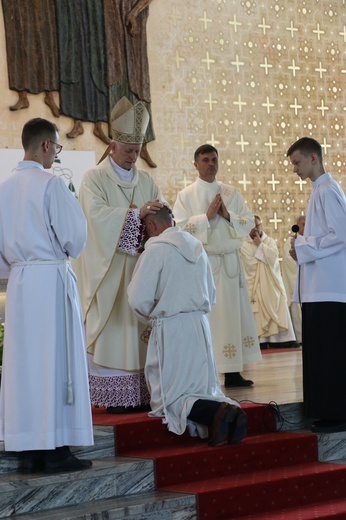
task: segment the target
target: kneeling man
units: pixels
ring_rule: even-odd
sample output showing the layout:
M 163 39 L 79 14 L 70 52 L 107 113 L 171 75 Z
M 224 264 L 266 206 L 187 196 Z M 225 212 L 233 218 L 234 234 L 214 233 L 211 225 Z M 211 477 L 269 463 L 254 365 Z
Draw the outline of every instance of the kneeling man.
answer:
M 213 356 L 210 331 L 207 315 L 215 301 L 215 288 L 209 262 L 201 242 L 188 233 L 175 226 L 172 214 L 169 207 L 165 206 L 154 215 L 147 215 L 145 222 L 148 238 L 145 248 L 135 268 L 132 280 L 128 287 L 129 303 L 139 320 L 152 325 L 145 368 L 145 375 L 151 398 L 151 416 L 164 418 L 169 430 L 179 435 L 187 428 L 191 435 L 207 438 L 209 432 L 209 445 L 214 446 L 226 443 L 236 443 L 245 437 L 246 433 L 247 416 L 238 403 L 224 396 L 221 389 Z

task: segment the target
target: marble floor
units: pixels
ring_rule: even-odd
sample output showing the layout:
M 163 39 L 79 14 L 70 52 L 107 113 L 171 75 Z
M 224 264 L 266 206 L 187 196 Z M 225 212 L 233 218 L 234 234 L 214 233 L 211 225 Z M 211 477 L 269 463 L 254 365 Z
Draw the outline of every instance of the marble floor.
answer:
M 302 354 L 301 349 L 284 349 L 281 351 L 263 353 L 262 361 L 246 365 L 242 374 L 245 378 L 253 380 L 255 384 L 251 387 L 231 388 L 222 387 L 226 396 L 231 397 L 239 401 L 248 400 L 258 403 L 268 403 L 274 400 L 277 404 L 300 403 L 303 401 L 302 385 Z M 220 381 L 223 386 L 224 377 L 220 373 Z

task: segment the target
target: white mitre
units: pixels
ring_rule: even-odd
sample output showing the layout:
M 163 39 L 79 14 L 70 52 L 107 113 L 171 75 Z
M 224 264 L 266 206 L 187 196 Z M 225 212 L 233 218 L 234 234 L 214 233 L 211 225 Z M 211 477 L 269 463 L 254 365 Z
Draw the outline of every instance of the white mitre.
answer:
M 124 95 L 114 107 L 111 113 L 110 123 L 111 129 L 112 139 L 119 142 L 133 144 L 139 144 L 144 142 L 145 138 L 145 134 L 149 121 L 149 112 L 141 101 L 137 102 L 134 106 Z

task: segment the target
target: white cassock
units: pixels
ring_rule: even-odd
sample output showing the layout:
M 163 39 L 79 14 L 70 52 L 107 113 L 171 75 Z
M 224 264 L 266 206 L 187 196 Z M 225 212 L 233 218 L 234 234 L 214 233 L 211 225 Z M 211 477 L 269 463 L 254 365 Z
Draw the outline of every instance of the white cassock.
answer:
M 300 304 L 293 302 L 292 299 L 298 273 L 298 263 L 290 256 L 289 251 L 291 247 L 291 236 L 286 241 L 283 248 L 283 254 L 281 267 L 282 277 L 286 291 L 287 301 L 296 337 L 298 343 L 302 343 L 302 321 Z
M 207 253 L 212 269 L 216 289 L 217 301 L 209 316 L 215 360 L 219 373 L 242 372 L 244 364 L 260 360 L 261 356 L 258 339 L 243 270 L 238 252 L 241 246 L 241 240 L 248 235 L 254 225 L 253 214 L 247 209 L 244 199 L 237 190 L 216 180 L 211 183 L 206 182 L 199 178 L 195 182 L 180 192 L 177 197 L 173 210 L 174 215 L 177 225 L 201 241 Z M 230 222 L 218 215 L 209 221 L 206 215 L 207 210 L 217 193 L 221 193 L 222 199 L 229 213 Z
M 4 440 L 6 451 L 51 449 L 66 445 L 93 445 L 93 438 L 85 345 L 84 329 L 75 276 L 68 260 L 68 254 L 76 258 L 83 250 L 86 239 L 86 222 L 77 200 L 68 189 L 62 180 L 44 170 L 41 165 L 33 161 L 22 161 L 18 166 L 0 186 L 0 277 L 8 277 L 5 323 L 5 338 L 2 379 L 0 393 L 0 439 Z
M 288 308 L 285 290 L 280 270 L 278 258 L 279 254 L 276 245 L 275 240 L 269 237 L 263 232 L 261 245 L 257 246 L 251 238 L 244 240 L 240 252 L 249 292 L 251 304 L 255 319 L 258 335 L 261 342 L 282 342 L 295 341 L 295 337 L 293 327 Z
M 153 328 L 149 340 L 145 372 L 146 379 L 151 395 L 151 416 L 164 417 L 169 430 L 177 434 L 182 434 L 187 426 L 191 435 L 206 438 L 208 434 L 207 428 L 187 420 L 193 405 L 198 399 L 206 399 L 238 405 L 222 393 L 213 356 L 209 324 L 207 315 L 215 299 L 215 288 L 209 262 L 201 243 L 189 234 L 176 227 L 167 229 L 157 237 L 150 238 L 136 265 L 132 280 L 128 287 L 129 302 L 139 320 L 152 323 Z

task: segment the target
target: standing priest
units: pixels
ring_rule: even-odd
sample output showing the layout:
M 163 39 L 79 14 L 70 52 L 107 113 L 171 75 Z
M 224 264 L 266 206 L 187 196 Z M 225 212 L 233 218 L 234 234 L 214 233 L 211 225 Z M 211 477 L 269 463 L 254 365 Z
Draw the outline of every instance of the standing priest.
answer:
M 213 146 L 206 144 L 199 147 L 194 154 L 194 165 L 199 174 L 197 180 L 179 193 L 173 209 L 177 224 L 202 242 L 212 267 L 217 294 L 217 301 L 209 316 L 215 360 L 219 372 L 225 373 L 225 386 L 251 386 L 254 382 L 244 378 L 240 373 L 243 369 L 244 364 L 260 360 L 261 356 L 257 334 L 239 253 L 242 241 L 253 227 L 253 217 L 240 193 L 233 187 L 217 180 L 218 164 L 218 152 Z
M 279 265 L 279 253 L 274 239 L 270 237 L 263 231 L 262 222 L 259 216 L 254 215 L 255 226 L 251 231 L 248 238 L 244 240 L 240 250 L 240 254 L 244 268 L 249 294 L 258 334 L 261 345 L 267 345 L 292 346 L 295 342 L 295 336 L 287 302 L 286 293 Z

